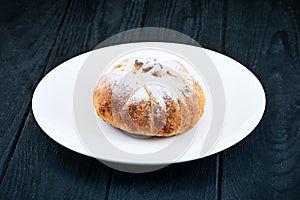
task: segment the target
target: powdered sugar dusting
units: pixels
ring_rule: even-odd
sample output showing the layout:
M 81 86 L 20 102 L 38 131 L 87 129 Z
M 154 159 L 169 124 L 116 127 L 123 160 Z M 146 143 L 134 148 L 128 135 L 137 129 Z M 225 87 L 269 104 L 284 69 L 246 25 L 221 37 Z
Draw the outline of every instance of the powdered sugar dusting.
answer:
M 120 120 L 128 117 L 128 115 L 122 112 L 125 106 L 129 103 L 135 104 L 143 100 L 148 101 L 152 99 L 152 105 L 153 107 L 151 112 L 155 112 L 155 116 L 151 116 L 151 113 L 149 113 L 149 120 L 154 120 L 153 117 L 156 117 L 156 121 L 164 121 L 167 111 L 166 98 L 173 99 L 177 104 L 179 109 L 178 99 L 180 99 L 183 104 L 186 104 L 186 97 L 193 97 L 194 93 L 194 86 L 195 80 L 181 64 L 174 60 L 160 60 L 156 58 L 130 58 L 125 60 L 114 68 L 112 71 L 103 76 L 112 89 L 112 109 L 113 115 L 118 116 Z M 119 104 L 123 101 L 123 105 Z M 154 124 L 150 122 L 149 124 Z
M 154 82 L 159 83 L 164 86 L 169 88 L 173 91 L 179 95 L 181 94 L 181 98 L 185 103 L 184 96 L 189 96 L 193 94 L 192 87 L 193 89 L 193 79 L 179 62 L 172 60 L 163 60 L 161 61 L 156 58 L 142 58 L 138 59 L 130 58 L 132 59 L 127 59 L 121 63 L 121 66 L 113 69 L 113 73 L 110 73 L 108 80 L 112 82 L 117 81 L 119 90 L 114 91 L 115 96 L 120 96 L 124 95 L 124 90 L 131 91 L 143 86 L 149 84 L 149 82 Z M 137 61 L 143 65 L 138 69 L 136 68 L 134 64 Z
M 140 87 L 142 88 L 137 89 L 131 97 L 130 96 L 131 101 L 136 102 L 138 102 L 142 100 L 147 100 L 147 102 L 150 98 L 149 95 L 148 95 L 146 90 L 145 87 Z

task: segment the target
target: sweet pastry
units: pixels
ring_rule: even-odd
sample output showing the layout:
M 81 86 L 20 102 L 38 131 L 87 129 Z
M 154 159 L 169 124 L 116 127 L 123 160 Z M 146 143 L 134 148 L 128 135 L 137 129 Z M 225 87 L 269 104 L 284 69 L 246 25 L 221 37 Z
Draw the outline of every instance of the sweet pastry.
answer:
M 202 89 L 197 81 L 189 73 L 182 64 L 174 60 L 160 60 L 156 58 L 133 58 L 127 59 L 117 65 L 108 73 L 101 77 L 94 91 L 93 100 L 95 110 L 98 116 L 111 125 L 127 132 L 139 135 L 152 136 L 170 136 L 185 132 L 194 127 L 204 112 L 204 108 L 206 101 Z

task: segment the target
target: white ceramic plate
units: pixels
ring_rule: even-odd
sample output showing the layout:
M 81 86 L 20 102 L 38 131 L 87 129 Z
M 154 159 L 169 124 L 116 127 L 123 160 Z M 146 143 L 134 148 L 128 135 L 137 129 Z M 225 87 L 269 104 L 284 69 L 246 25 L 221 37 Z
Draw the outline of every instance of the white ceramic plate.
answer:
M 254 75 L 241 64 L 230 58 L 213 51 L 193 46 L 178 44 L 154 42 L 156 43 L 139 43 L 119 45 L 105 48 L 98 50 L 99 56 L 108 60 L 115 60 L 103 64 L 103 58 L 101 64 L 108 68 L 131 53 L 123 54 L 130 50 L 137 52 L 141 52 L 141 48 L 159 49 L 167 52 L 176 54 L 178 59 L 182 58 L 181 62 L 187 62 L 193 60 L 192 65 L 203 65 L 200 59 L 192 59 L 191 55 L 197 55 L 200 51 L 204 52 L 211 60 L 219 74 L 224 89 L 225 101 L 225 117 L 223 123 L 217 138 L 213 138 L 213 143 L 206 142 L 205 137 L 211 137 L 208 135 L 208 129 L 212 129 L 210 121 L 217 116 L 212 114 L 218 112 L 218 105 L 211 105 L 209 100 L 205 110 L 205 114 L 198 123 L 196 127 L 202 131 L 199 137 L 193 138 L 193 143 L 173 162 L 182 162 L 201 158 L 221 151 L 237 143 L 249 134 L 259 122 L 263 114 L 265 107 L 265 95 L 262 86 Z M 78 124 L 75 123 L 74 112 L 76 116 L 76 102 L 82 102 L 73 94 L 79 93 L 78 84 L 83 66 L 87 64 L 86 61 L 95 51 L 80 55 L 61 64 L 44 77 L 35 90 L 32 101 L 32 109 L 37 122 L 47 135 L 62 145 L 70 149 L 85 155 L 108 161 L 137 164 L 156 164 L 167 163 L 170 161 L 158 160 L 153 159 L 146 163 L 130 158 L 119 157 L 116 153 L 108 152 L 96 154 L 92 151 L 88 150 L 83 143 L 83 139 L 78 132 Z M 123 151 L 131 153 L 144 154 L 157 151 L 170 144 L 174 138 L 158 138 L 142 139 L 134 138 L 119 132 L 119 130 L 113 128 L 100 120 L 93 113 L 93 116 L 83 116 L 85 119 L 94 118 L 96 122 L 91 122 L 92 120 L 87 120 L 87 122 L 95 123 L 98 128 L 104 130 L 105 136 L 111 145 Z M 206 97 L 210 100 L 210 94 L 213 87 L 207 84 L 206 77 L 190 69 L 191 74 L 195 76 L 203 87 Z M 205 142 L 210 146 L 209 151 L 200 152 L 199 146 L 203 146 Z M 82 99 L 83 105 L 90 104 L 91 96 L 85 95 L 88 96 L 87 100 Z M 98 80 L 100 74 L 97 74 L 91 66 L 91 73 L 96 75 Z M 90 135 L 86 134 L 85 137 L 94 137 L 95 133 L 88 131 Z M 90 80 L 90 84 L 95 85 L 97 80 Z M 87 90 L 94 90 L 87 84 Z

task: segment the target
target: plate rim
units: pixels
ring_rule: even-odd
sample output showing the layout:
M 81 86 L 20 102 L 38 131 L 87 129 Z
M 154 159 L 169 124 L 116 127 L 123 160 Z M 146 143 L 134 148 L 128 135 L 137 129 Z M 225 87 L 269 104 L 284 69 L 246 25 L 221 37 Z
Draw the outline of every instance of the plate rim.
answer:
M 231 59 L 233 62 L 237 62 L 241 68 L 245 71 L 256 80 L 258 84 L 257 84 L 262 92 L 263 96 L 263 107 L 264 107 L 260 117 L 257 118 L 256 122 L 253 123 L 257 125 L 251 127 L 251 130 L 247 131 L 248 133 L 244 134 L 241 138 L 227 146 L 225 145 L 221 148 L 218 149 L 218 145 L 220 141 L 217 142 L 211 153 L 202 157 L 198 157 L 197 155 L 193 156 L 187 156 L 185 155 L 181 156 L 179 160 L 174 160 L 176 161 L 172 163 L 180 163 L 203 158 L 220 152 L 231 147 L 239 142 L 252 133 L 252 132 L 259 124 L 262 118 L 265 111 L 266 103 L 266 95 L 265 93 L 262 85 L 258 78 L 247 68 L 244 65 L 230 57 L 222 54 L 218 52 L 204 48 L 203 49 L 214 54 Z M 84 54 L 88 54 L 92 52 L 90 51 L 76 56 L 62 63 L 49 72 L 39 83 L 35 90 L 33 94 L 32 103 L 32 109 L 34 117 L 37 122 L 43 131 L 52 139 L 63 146 L 67 147 L 69 149 L 82 154 L 86 155 L 90 157 L 95 157 L 92 155 L 88 154 L 88 152 L 77 151 L 79 150 L 72 148 L 71 148 L 53 138 L 49 133 L 44 130 L 44 127 L 40 125 L 35 108 L 34 103 L 36 95 L 37 89 L 40 85 L 40 83 L 44 80 L 45 82 L 47 76 L 50 76 L 61 69 L 64 65 L 67 62 L 73 59 L 78 58 L 84 55 Z M 105 161 L 115 162 L 122 163 L 122 162 L 114 160 L 111 160 L 105 159 Z M 144 165 L 148 163 L 133 163 L 136 164 L 142 164 Z M 157 163 L 160 164 L 173 164 L 171 163 Z M 123 163 L 127 163 L 129 162 L 125 162 Z

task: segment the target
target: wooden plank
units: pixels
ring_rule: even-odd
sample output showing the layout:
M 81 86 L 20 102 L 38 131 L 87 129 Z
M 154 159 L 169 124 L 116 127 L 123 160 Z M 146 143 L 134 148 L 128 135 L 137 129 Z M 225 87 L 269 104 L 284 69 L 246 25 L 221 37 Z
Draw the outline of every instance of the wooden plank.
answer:
M 134 174 L 115 171 L 113 173 L 108 199 L 185 199 L 217 199 L 216 176 L 216 156 L 210 156 L 210 157 L 195 161 L 184 163 L 171 165 L 158 171 L 141 174 Z
M 171 165 L 166 168 L 159 171 L 145 174 L 131 174 L 118 172 L 114 170 L 110 188 L 109 190 L 108 199 L 217 199 L 218 195 L 218 154 L 207 158 L 182 164 Z M 170 28 L 185 33 L 198 41 L 206 47 L 220 51 L 222 50 L 223 10 L 223 3 L 212 1 L 197 2 L 187 1 L 151 1 L 145 9 L 145 20 L 141 19 L 138 25 Z
M 4 199 L 44 199 L 50 197 L 54 199 L 66 198 L 79 199 L 93 199 L 104 198 L 106 194 L 106 187 L 110 174 L 110 169 L 101 164 L 96 160 L 80 155 L 69 150 L 56 143 L 44 134 L 35 121 L 31 111 L 27 118 L 19 140 L 6 172 L 0 186 L 0 196 L 4 195 Z M 91 2 L 70 2 L 64 22 L 59 32 L 57 39 L 50 56 L 45 72 L 49 71 L 57 65 L 67 59 L 81 53 L 92 49 L 96 44 L 92 45 L 90 38 L 93 39 L 99 36 L 92 35 L 97 27 L 93 26 L 96 22 L 95 15 L 97 12 L 101 12 L 105 9 L 103 3 Z
M 0 45 L 1 50 L 0 61 L 1 66 L 0 71 L 1 82 L 0 87 L 1 92 L 0 95 L 1 102 L 0 107 L 0 150 L 1 154 L 0 161 L 0 182 L 2 179 L 8 164 L 9 158 L 12 154 L 19 136 L 21 128 L 23 124 L 28 111 L 28 106 L 34 89 L 44 70 L 52 47 L 54 43 L 66 9 L 67 4 L 66 1 L 49 1 L 45 2 L 19 1 L 20 2 L 1 3 L 0 25 L 1 27 L 0 36 L 1 40 Z
M 9 167 L 0 188 L 0 195 L 1 199 L 88 199 L 97 199 L 105 197 L 106 189 L 109 176 L 109 168 L 104 166 L 96 160 L 85 156 L 80 155 L 66 149 L 52 140 L 45 134 L 41 130 L 36 123 L 31 112 L 30 112 L 18 143 L 14 154 L 11 159 Z
M 31 112 L 27 119 L 15 151 L 11 159 L 6 173 L 0 187 L 0 194 L 4 194 L 4 199 L 28 199 L 35 198 L 42 199 L 50 197 L 56 199 L 64 198 L 81 199 L 96 199 L 105 197 L 106 193 L 106 187 L 111 170 L 95 160 L 75 153 L 61 146 L 53 141 L 43 133 L 36 123 Z M 96 12 L 104 12 L 104 7 L 103 3 L 91 2 L 71 2 L 69 7 L 63 24 L 52 52 L 45 72 L 48 72 L 61 62 L 71 57 L 93 48 L 97 44 L 92 45 L 90 38 L 93 39 L 99 36 L 93 34 L 96 28 L 93 25 L 98 22 L 95 18 Z
M 227 7 L 227 26 L 225 42 L 226 53 L 247 66 L 260 80 L 264 86 L 267 98 L 267 104 L 264 116 L 260 124 L 245 140 L 224 152 L 222 159 L 222 186 L 221 199 L 299 199 L 300 193 L 300 169 L 299 165 L 300 153 L 300 124 L 299 117 L 300 113 L 299 100 L 300 89 L 299 82 L 300 69 L 299 50 L 300 33 L 299 24 L 299 4 L 292 1 L 263 1 L 259 2 L 251 1 L 242 1 L 229 0 Z
M 34 120 L 31 112 L 30 112 L 13 155 L 11 159 L 6 173 L 0 187 L 0 194 L 5 194 L 4 199 L 16 199 L 20 198 L 24 199 L 37 198 L 42 199 L 50 197 L 56 199 L 64 198 L 81 199 L 96 199 L 105 198 L 111 170 L 94 159 L 74 153 L 58 144 L 53 141 L 43 133 Z M 127 27 L 125 19 L 130 19 L 134 9 L 141 9 L 136 6 L 129 9 L 125 9 L 129 2 L 122 1 L 118 2 L 110 2 L 72 1 L 69 7 L 63 24 L 59 33 L 54 47 L 49 59 L 45 72 L 48 72 L 60 63 L 72 57 L 92 49 L 107 36 L 118 32 L 122 26 Z M 116 17 L 111 16 L 116 13 Z
M 143 23 L 144 26 L 150 26 L 167 28 L 175 30 L 180 32 L 189 36 L 198 42 L 202 46 L 213 50 L 222 51 L 222 33 L 224 18 L 224 2 L 220 1 L 212 1 L 204 1 L 160 1 L 162 2 L 156 1 L 152 2 L 145 10 L 147 14 Z

